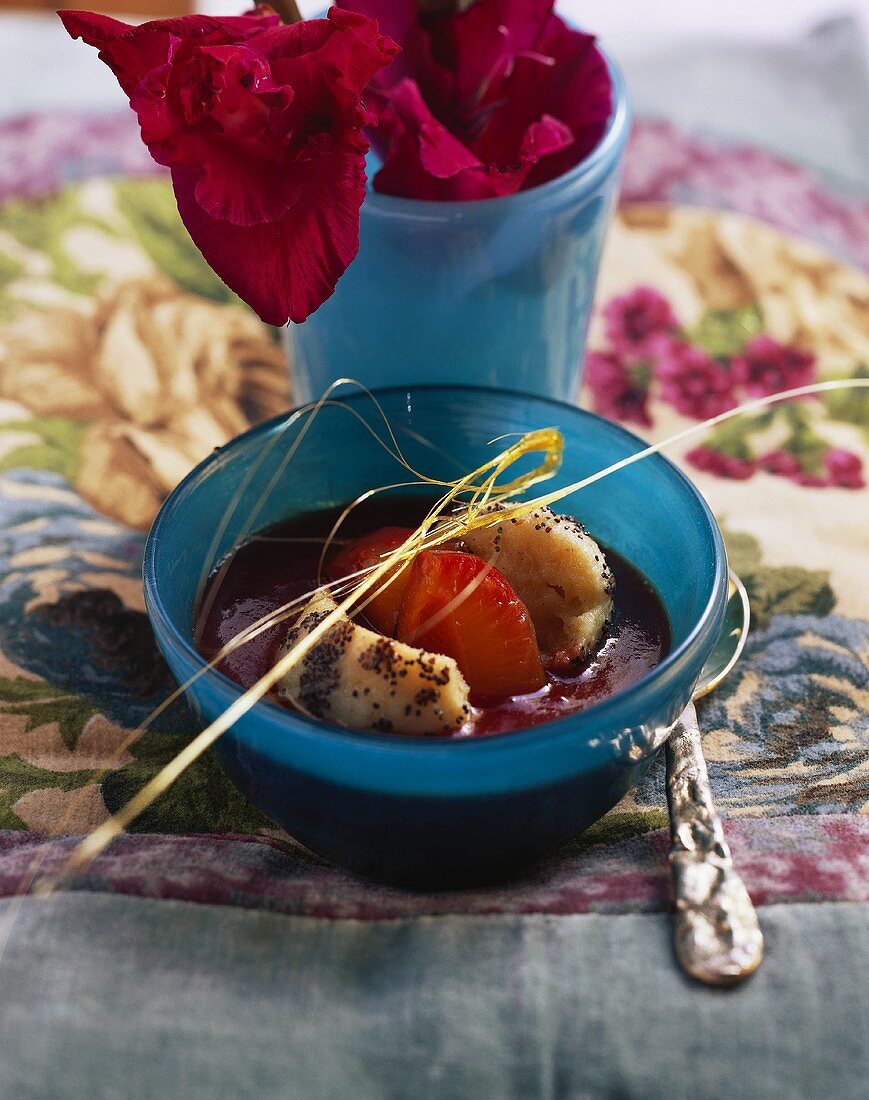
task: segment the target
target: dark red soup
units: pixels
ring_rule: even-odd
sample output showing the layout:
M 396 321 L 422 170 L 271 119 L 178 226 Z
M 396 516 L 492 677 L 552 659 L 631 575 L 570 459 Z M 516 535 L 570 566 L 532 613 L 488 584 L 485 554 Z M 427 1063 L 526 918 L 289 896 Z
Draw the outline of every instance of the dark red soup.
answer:
M 601 702 L 639 680 L 670 651 L 670 630 L 666 611 L 650 583 L 631 564 L 609 549 L 604 552 L 616 582 L 613 615 L 594 656 L 567 675 L 546 673 L 546 685 L 534 694 L 514 697 L 475 709 L 475 719 L 454 736 L 479 735 L 511 731 L 559 718 Z M 303 516 L 270 529 L 248 541 L 223 562 L 211 576 L 198 613 L 196 638 L 199 651 L 209 660 L 238 633 L 287 602 L 315 588 L 318 561 L 323 542 L 339 513 L 336 509 Z M 383 502 L 369 502 L 356 509 L 340 530 L 342 539 L 354 539 L 386 526 L 416 527 L 429 503 L 422 497 L 405 497 Z M 231 653 L 219 665 L 220 670 L 243 687 L 251 686 L 274 664 L 278 647 L 287 633 L 287 623 L 269 629 Z

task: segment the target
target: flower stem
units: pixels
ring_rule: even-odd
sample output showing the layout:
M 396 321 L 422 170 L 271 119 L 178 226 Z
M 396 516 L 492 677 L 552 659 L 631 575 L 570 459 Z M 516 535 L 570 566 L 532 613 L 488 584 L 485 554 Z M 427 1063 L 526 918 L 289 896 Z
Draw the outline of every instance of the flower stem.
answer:
M 472 5 L 473 0 L 417 0 L 417 8 L 420 16 L 433 16 L 451 14 L 464 10 Z
M 269 0 L 269 4 L 280 17 L 283 24 L 291 24 L 302 21 L 302 16 L 298 7 L 296 0 Z

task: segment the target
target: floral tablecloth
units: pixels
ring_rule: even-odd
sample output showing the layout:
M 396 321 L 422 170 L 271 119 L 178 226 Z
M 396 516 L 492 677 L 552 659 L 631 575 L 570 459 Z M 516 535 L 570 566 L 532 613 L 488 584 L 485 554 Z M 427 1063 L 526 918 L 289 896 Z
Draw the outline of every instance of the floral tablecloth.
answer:
M 127 114 L 93 120 L 72 113 L 0 123 L 0 895 L 13 896 L 37 857 L 55 867 L 74 841 L 119 808 L 195 732 L 195 721 L 180 703 L 117 756 L 116 748 L 173 686 L 154 644 L 143 609 L 139 575 L 145 532 L 163 497 L 195 462 L 245 426 L 286 407 L 292 397 L 276 335 L 239 304 L 204 265 L 180 228 L 167 180 L 148 159 Z M 869 902 L 869 598 L 866 581 L 869 396 L 842 392 L 726 423 L 673 453 L 707 495 L 725 531 L 732 560 L 750 590 L 755 621 L 744 661 L 700 712 L 710 773 L 735 856 L 764 920 L 774 907 Z M 623 202 L 605 254 L 582 401 L 654 440 L 756 395 L 819 379 L 869 372 L 869 205 L 838 194 L 805 171 L 757 149 L 692 137 L 651 121 L 636 127 L 626 166 Z M 666 813 L 660 767 L 593 829 L 523 879 L 500 889 L 433 895 L 411 894 L 354 880 L 304 852 L 246 802 L 208 756 L 197 764 L 84 874 L 66 883 L 69 891 L 180 901 L 368 923 L 411 919 L 411 938 L 423 934 L 428 917 L 500 916 L 664 913 L 668 905 Z

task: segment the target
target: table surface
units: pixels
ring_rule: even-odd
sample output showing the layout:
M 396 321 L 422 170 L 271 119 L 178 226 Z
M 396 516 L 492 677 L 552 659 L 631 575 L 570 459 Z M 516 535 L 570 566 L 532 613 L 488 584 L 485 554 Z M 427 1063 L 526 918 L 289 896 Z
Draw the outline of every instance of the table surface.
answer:
M 804 486 L 759 472 L 743 482 L 691 466 L 686 447 L 675 454 L 709 497 L 752 594 L 757 623 L 741 670 L 701 713 L 712 781 L 728 820 L 728 837 L 760 911 L 769 954 L 747 987 L 723 994 L 689 984 L 674 967 L 668 941 L 665 810 L 660 768 L 590 835 L 509 889 L 421 896 L 371 887 L 310 859 L 251 812 L 209 764 L 73 886 L 46 902 L 12 897 L 37 852 L 59 860 L 71 841 L 43 839 L 76 795 L 78 810 L 67 832 L 86 831 L 146 778 L 193 724 L 182 715 L 136 748 L 101 788 L 77 778 L 101 761 L 168 682 L 142 683 L 134 706 L 127 682 L 152 666 L 112 667 L 111 654 L 145 647 L 137 573 L 146 519 L 203 440 L 180 415 L 162 429 L 143 432 L 103 351 L 107 332 L 140 331 L 139 355 L 160 316 L 201 316 L 225 336 L 226 356 L 179 339 L 184 355 L 208 354 L 215 377 L 255 361 L 244 397 L 264 414 L 286 401 L 281 363 L 264 329 L 226 299 L 184 247 L 165 181 L 140 148 L 111 77 L 47 18 L 0 15 L 0 942 L 0 1097 L 119 1096 L 468 1097 L 837 1097 L 862 1097 L 869 1069 L 869 821 L 866 798 L 869 602 L 865 585 L 867 491 Z M 789 5 L 667 5 L 667 13 L 593 0 L 576 10 L 623 58 L 639 119 L 626 165 L 622 204 L 605 257 L 590 345 L 596 355 L 613 355 L 611 324 L 626 293 L 646 285 L 665 297 L 697 347 L 733 332 L 708 320 L 757 323 L 779 340 L 810 347 L 820 374 L 849 372 L 869 351 L 869 209 L 864 201 L 869 165 L 864 3 L 848 19 L 816 0 Z M 812 402 L 805 416 L 825 444 L 865 455 L 866 409 L 855 402 L 832 407 Z M 642 432 L 655 439 L 692 419 L 654 394 Z M 69 641 L 79 614 L 99 616 L 103 639 L 84 654 Z M 219 410 L 206 388 L 200 402 L 213 432 L 231 434 L 239 409 Z M 64 239 L 88 243 L 89 269 L 72 269 L 62 260 Z M 132 442 L 141 447 L 130 479 L 120 482 Z M 608 394 L 592 385 L 583 401 L 600 405 Z M 87 388 L 91 419 L 75 408 Z M 81 683 L 83 660 L 97 678 Z

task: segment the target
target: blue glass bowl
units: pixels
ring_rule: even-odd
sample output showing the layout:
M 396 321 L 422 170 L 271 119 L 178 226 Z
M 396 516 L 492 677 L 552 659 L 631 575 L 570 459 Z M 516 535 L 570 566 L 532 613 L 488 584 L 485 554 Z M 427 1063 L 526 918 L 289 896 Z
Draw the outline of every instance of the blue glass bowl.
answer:
M 583 712 L 526 730 L 478 739 L 430 740 L 356 732 L 302 717 L 269 702 L 259 702 L 216 745 L 223 766 L 240 789 L 271 818 L 314 851 L 353 871 L 388 881 L 427 886 L 456 885 L 500 879 L 550 852 L 594 822 L 638 782 L 659 751 L 666 731 L 684 707 L 719 634 L 726 600 L 726 557 L 718 526 L 696 488 L 669 460 L 655 455 L 600 481 L 559 506 L 581 518 L 595 536 L 634 563 L 653 583 L 669 612 L 673 650 L 661 664 L 629 689 Z M 370 487 L 403 481 L 408 476 L 346 408 L 325 407 L 310 425 L 286 471 L 279 467 L 305 419 L 281 433 L 286 417 L 267 422 L 218 449 L 176 488 L 156 519 L 146 546 L 144 578 L 147 607 L 159 646 L 179 683 L 188 681 L 204 664 L 193 643 L 193 617 L 203 562 L 228 503 L 241 485 L 241 499 L 215 549 L 215 561 L 232 548 L 256 504 L 255 530 L 315 509 L 342 505 Z M 571 406 L 528 395 L 463 387 L 416 387 L 381 391 L 378 395 L 403 450 L 415 468 L 449 479 L 490 457 L 489 439 L 554 424 L 565 434 L 565 460 L 560 473 L 546 485 L 566 485 L 642 448 L 641 441 L 612 423 Z M 210 670 L 187 689 L 188 699 L 204 724 L 226 709 L 242 690 L 222 675 Z M 357 393 L 346 401 L 374 426 L 383 429 L 369 399 Z M 264 502 L 259 499 L 271 481 L 274 485 Z

